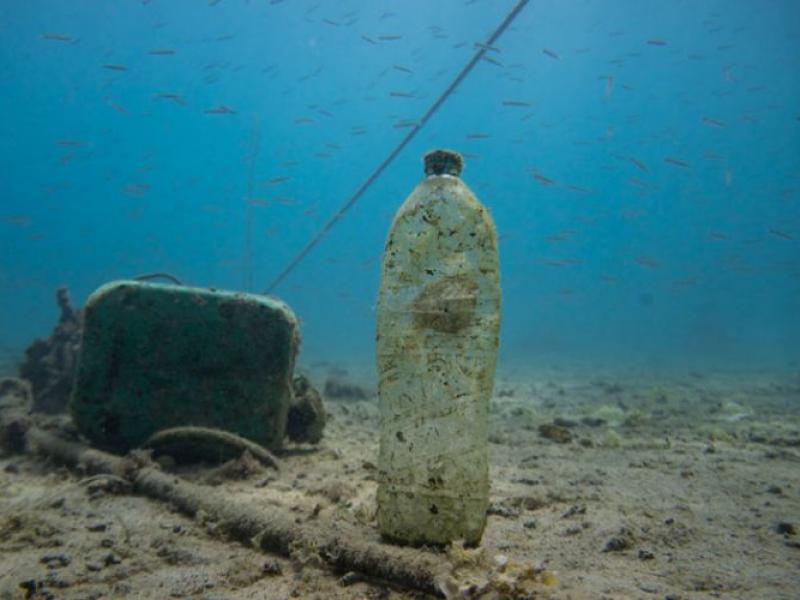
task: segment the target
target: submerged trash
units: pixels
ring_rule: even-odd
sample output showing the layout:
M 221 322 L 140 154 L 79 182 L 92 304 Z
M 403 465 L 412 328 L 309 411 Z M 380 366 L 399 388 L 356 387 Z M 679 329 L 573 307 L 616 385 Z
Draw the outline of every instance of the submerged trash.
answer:
M 64 411 L 73 383 L 80 345 L 81 313 L 73 307 L 67 288 L 61 287 L 55 292 L 60 311 L 59 321 L 48 339 L 36 339 L 25 351 L 25 358 L 19 369 L 20 377 L 31 382 L 33 394 L 33 407 L 35 411 L 53 414 Z
M 70 407 L 76 426 L 96 447 L 122 453 L 139 446 L 159 430 L 188 425 L 227 430 L 274 450 L 282 445 L 292 391 L 292 374 L 299 341 L 296 318 L 287 305 L 275 299 L 247 294 L 120 280 L 101 287 L 88 299 L 84 314 L 84 329 L 78 372 Z
M 500 296 L 496 231 L 490 215 L 459 177 L 464 161 L 456 152 L 438 150 L 425 155 L 425 177 L 396 214 L 385 249 L 377 310 L 377 344 L 381 424 L 377 521 L 384 537 L 406 543 L 446 543 L 462 538 L 469 544 L 479 543 L 486 521 L 488 501 L 488 410 L 499 340 Z

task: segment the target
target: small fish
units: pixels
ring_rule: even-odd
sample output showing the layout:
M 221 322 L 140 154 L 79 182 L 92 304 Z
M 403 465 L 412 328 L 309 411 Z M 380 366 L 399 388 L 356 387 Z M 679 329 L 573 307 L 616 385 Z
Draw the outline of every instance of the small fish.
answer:
M 85 144 L 86 142 L 82 140 L 76 139 L 60 139 L 55 142 L 61 146 L 80 146 Z
M 646 256 L 640 256 L 635 258 L 635 261 L 642 266 L 653 269 L 661 267 L 661 262 L 652 257 Z
M 408 98 L 414 98 L 415 96 L 416 95 L 412 92 L 398 91 L 390 91 L 389 94 L 391 97 Z
M 656 46 L 663 46 L 667 45 L 667 41 L 660 39 L 651 39 L 647 41 L 648 46 L 649 45 Z
M 600 77 L 606 80 L 606 84 L 604 94 L 606 98 L 611 97 L 613 93 L 615 77 L 611 75 Z
M 708 117 L 703 117 L 702 122 L 707 125 L 719 128 L 724 128 L 725 124 L 722 122 L 718 120 Z
M 392 68 L 398 71 L 406 73 L 413 73 L 413 72 L 410 68 L 400 65 L 395 64 Z
M 208 109 L 204 112 L 207 114 L 236 114 L 236 111 L 229 107 L 225 105 L 219 105 L 219 106 Z
M 492 64 L 496 66 L 503 66 L 502 62 L 489 56 L 483 55 L 481 59 Z
M 772 228 L 769 228 L 768 232 L 773 235 L 780 238 L 791 241 L 795 239 L 794 235 L 791 234 L 784 231 Z
M 311 124 L 315 123 L 315 120 L 311 118 L 307 117 L 298 117 L 293 120 L 294 125 L 295 124 Z
M 288 181 L 291 180 L 291 176 L 278 176 L 265 181 L 265 185 L 275 185 L 283 183 Z
M 733 66 L 731 65 L 723 68 L 723 77 L 726 81 L 731 82 L 735 82 L 736 78 L 733 72 Z
M 688 162 L 678 159 L 669 157 L 665 157 L 664 162 L 680 167 L 685 168 L 690 168 L 690 164 Z
M 491 135 L 487 133 L 480 133 L 477 132 L 473 133 L 469 133 L 466 135 L 466 139 L 472 139 L 470 140 L 481 139 L 487 139 L 491 137 Z
M 373 45 L 377 45 L 377 42 L 371 38 L 365 35 L 361 35 L 361 39 Z
M 407 119 L 399 121 L 393 125 L 393 128 L 405 128 L 418 127 L 420 124 L 420 122 L 415 120 L 409 120 Z
M 582 262 L 578 259 L 570 258 L 565 258 L 561 259 L 543 259 L 541 263 L 548 266 L 557 267 L 576 265 L 580 264 Z
M 248 198 L 246 201 L 247 204 L 252 206 L 267 207 L 269 206 L 269 202 L 267 200 L 259 198 Z
M 686 279 L 677 280 L 672 282 L 673 288 L 681 288 L 696 285 L 699 281 L 695 278 L 684 278 Z
M 542 51 L 544 54 L 556 60 L 560 60 L 561 59 L 560 55 L 556 52 L 545 47 Z
M 726 241 L 730 239 L 728 235 L 723 233 L 717 232 L 713 232 L 713 231 L 708 234 L 708 239 L 709 239 L 713 241 Z
M 634 157 L 628 157 L 627 160 L 637 167 L 640 171 L 644 172 L 648 172 L 648 169 L 644 163 Z
M 108 70 L 119 71 L 126 71 L 129 69 L 126 65 L 122 64 L 105 64 L 101 67 Z
M 177 52 L 173 49 L 169 48 L 157 48 L 159 49 L 154 49 L 148 52 L 149 55 L 158 56 L 174 55 Z
M 333 20 L 325 18 L 323 18 L 322 21 L 324 23 L 333 26 L 340 26 L 340 23 L 337 22 Z
M 555 242 L 566 241 L 570 239 L 576 232 L 573 230 L 566 230 L 556 234 L 550 235 L 546 237 L 547 241 Z
M 497 47 L 477 42 L 475 42 L 473 46 L 477 49 L 481 49 L 487 51 L 501 52 L 501 49 Z
M 69 43 L 77 40 L 71 36 L 64 34 L 50 32 L 42 35 L 43 39 L 51 41 L 55 41 Z
M 576 192 L 587 194 L 592 193 L 592 189 L 570 184 L 568 184 L 565 186 L 568 190 Z
M 170 100 L 180 105 L 186 105 L 187 103 L 185 99 L 180 94 L 168 92 L 162 92 L 155 95 L 156 98 Z
M 0 217 L 0 221 L 2 221 L 14 225 L 23 227 L 27 226 L 32 222 L 29 216 L 23 215 L 4 215 Z
M 503 106 L 518 107 L 530 107 L 533 105 L 529 102 L 516 100 L 505 100 L 501 102 Z
M 376 38 L 380 41 L 396 41 L 402 39 L 403 35 L 381 35 Z
M 540 173 L 534 171 L 532 174 L 533 178 L 542 185 L 547 186 L 552 186 L 556 184 L 555 180 L 553 180 L 545 176 Z
M 140 183 L 131 183 L 123 188 L 123 193 L 130 196 L 135 197 L 143 197 L 147 193 L 150 188 L 150 184 Z

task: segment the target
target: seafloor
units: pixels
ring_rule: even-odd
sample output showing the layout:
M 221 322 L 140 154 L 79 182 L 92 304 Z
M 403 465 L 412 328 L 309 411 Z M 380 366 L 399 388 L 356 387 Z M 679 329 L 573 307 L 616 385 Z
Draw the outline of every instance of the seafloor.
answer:
M 691 374 L 666 378 L 641 375 L 572 375 L 567 371 L 518 373 L 498 375 L 491 407 L 490 457 L 492 479 L 490 517 L 480 550 L 449 555 L 458 565 L 452 576 L 449 596 L 458 597 L 453 583 L 479 590 L 489 578 L 499 582 L 512 565 L 529 564 L 545 575 L 531 580 L 515 597 L 566 599 L 800 599 L 800 374 L 742 375 Z M 160 502 L 128 494 L 109 480 L 88 477 L 30 454 L 0 458 L 0 598 L 200 598 L 213 599 L 300 598 L 337 599 L 426 597 L 353 574 L 334 573 L 316 561 L 265 554 L 226 539 L 217 524 L 200 516 L 191 520 Z M 339 519 L 364 524 L 375 542 L 375 474 L 379 424 L 376 398 L 370 393 L 367 399 L 325 398 L 330 418 L 323 441 L 315 452 L 292 446 L 278 473 L 242 458 L 225 465 L 175 469 L 181 476 L 251 502 L 268 512 L 278 506 L 290 507 L 298 521 Z M 307 370 L 321 390 L 331 376 L 371 388 L 352 368 L 320 364 Z M 482 597 L 504 597 L 495 591 Z

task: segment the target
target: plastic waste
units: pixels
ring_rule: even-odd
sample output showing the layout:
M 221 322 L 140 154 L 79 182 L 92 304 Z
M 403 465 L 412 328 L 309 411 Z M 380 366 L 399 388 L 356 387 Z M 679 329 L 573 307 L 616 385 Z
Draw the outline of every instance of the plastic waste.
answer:
M 411 544 L 445 544 L 455 540 L 477 545 L 485 528 L 489 486 L 488 457 L 488 409 L 493 383 L 499 339 L 501 297 L 496 230 L 488 211 L 460 178 L 464 160 L 455 151 L 435 150 L 425 156 L 425 177 L 398 210 L 386 242 L 377 309 L 377 353 L 381 423 L 377 515 L 381 535 L 393 541 Z

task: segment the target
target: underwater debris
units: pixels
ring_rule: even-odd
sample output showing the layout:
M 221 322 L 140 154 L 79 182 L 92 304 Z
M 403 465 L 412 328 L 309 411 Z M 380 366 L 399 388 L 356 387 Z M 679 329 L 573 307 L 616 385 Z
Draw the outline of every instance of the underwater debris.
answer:
M 60 311 L 59 321 L 48 339 L 36 339 L 25 351 L 25 358 L 19 369 L 19 376 L 31 382 L 33 393 L 33 410 L 51 414 L 63 412 L 66 408 L 75 375 L 80 346 L 81 324 L 81 312 L 75 309 L 71 302 L 68 289 L 61 286 L 55 294 Z
M 223 291 L 124 280 L 108 283 L 94 292 L 85 306 L 83 341 L 70 409 L 76 426 L 96 447 L 123 453 L 142 444 L 157 431 L 191 425 L 236 433 L 273 450 L 282 446 L 291 394 L 291 378 L 300 340 L 296 318 L 288 306 L 273 298 Z
M 23 379 L 5 378 L 0 380 L 0 412 L 2 416 L 0 423 L 0 453 L 14 454 L 25 450 L 25 435 L 30 425 L 30 411 L 32 400 L 32 396 L 30 383 Z
M 205 427 L 184 426 L 161 430 L 150 437 L 142 444 L 142 448 L 168 448 L 183 454 L 187 452 L 191 454 L 198 452 L 205 456 L 211 455 L 215 458 L 223 456 L 228 451 L 232 450 L 241 453 L 247 453 L 265 465 L 279 470 L 279 462 L 273 454 L 259 444 L 228 431 Z M 209 446 L 217 450 L 207 450 Z
M 623 527 L 618 533 L 610 538 L 605 545 L 602 552 L 620 552 L 632 548 L 635 542 L 635 537 L 633 533 L 630 529 Z
M 290 403 L 287 421 L 286 434 L 291 441 L 296 442 L 318 443 L 322 439 L 323 431 L 326 421 L 326 417 L 322 399 L 319 393 L 312 385 L 308 378 L 302 375 L 294 377 L 293 384 L 293 396 Z
M 571 442 L 573 437 L 571 432 L 565 427 L 552 423 L 546 423 L 539 426 L 538 431 L 541 436 L 552 441 L 559 443 L 567 443 Z
M 78 41 L 77 39 L 69 35 L 59 33 L 49 32 L 42 35 L 42 39 L 50 41 L 55 41 L 69 43 Z

